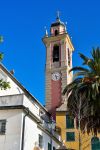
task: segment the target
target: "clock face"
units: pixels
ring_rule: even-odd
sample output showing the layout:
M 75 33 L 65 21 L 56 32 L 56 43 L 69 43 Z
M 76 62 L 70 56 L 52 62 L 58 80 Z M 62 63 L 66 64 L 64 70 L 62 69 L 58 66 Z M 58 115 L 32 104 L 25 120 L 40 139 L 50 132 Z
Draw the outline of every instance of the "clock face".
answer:
M 59 72 L 54 72 L 52 75 L 52 80 L 56 81 L 60 79 L 61 76 Z

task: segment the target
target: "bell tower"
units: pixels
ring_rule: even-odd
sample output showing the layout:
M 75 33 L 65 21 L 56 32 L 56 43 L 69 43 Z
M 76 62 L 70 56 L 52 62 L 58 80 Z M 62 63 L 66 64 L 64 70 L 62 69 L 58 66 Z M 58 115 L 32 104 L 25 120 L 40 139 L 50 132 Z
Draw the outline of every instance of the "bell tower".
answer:
M 51 112 L 53 116 L 55 116 L 56 108 L 57 108 L 63 103 L 64 99 L 62 95 L 62 92 L 64 88 L 67 84 L 71 82 L 72 78 L 72 73 L 69 74 L 69 71 L 72 67 L 72 53 L 74 49 L 70 38 L 66 30 L 66 27 L 64 23 L 60 21 L 59 15 L 58 15 L 55 22 L 51 24 L 50 30 L 50 34 L 49 36 L 46 29 L 46 34 L 44 38 L 43 37 L 43 41 L 46 47 L 46 69 L 45 67 L 46 83 L 45 85 L 46 89 L 46 108 Z

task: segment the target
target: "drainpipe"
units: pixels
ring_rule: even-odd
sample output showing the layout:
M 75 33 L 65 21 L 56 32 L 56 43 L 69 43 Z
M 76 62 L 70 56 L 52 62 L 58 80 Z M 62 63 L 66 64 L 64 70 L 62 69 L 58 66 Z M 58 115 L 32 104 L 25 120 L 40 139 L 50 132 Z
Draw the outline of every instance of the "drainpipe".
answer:
M 21 150 L 24 150 L 24 139 L 25 127 L 25 119 L 29 114 L 29 108 L 27 108 L 27 112 L 25 116 L 23 118 L 23 124 L 22 133 L 22 137 Z

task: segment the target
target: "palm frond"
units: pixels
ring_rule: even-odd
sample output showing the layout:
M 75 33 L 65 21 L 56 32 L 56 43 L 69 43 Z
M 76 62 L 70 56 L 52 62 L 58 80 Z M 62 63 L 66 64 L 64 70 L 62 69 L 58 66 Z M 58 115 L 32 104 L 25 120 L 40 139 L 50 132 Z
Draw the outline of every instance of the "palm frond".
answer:
M 82 71 L 74 73 L 73 78 L 74 79 L 77 77 L 81 76 L 88 76 L 88 74 L 86 75 L 86 72 L 85 71 Z
M 79 55 L 83 60 L 83 62 L 84 60 L 83 65 L 87 64 L 87 63 L 89 59 L 89 58 L 84 55 L 81 53 L 79 53 Z
M 62 94 L 65 95 L 67 93 L 68 94 L 72 89 L 76 88 L 77 85 L 80 81 L 81 83 L 81 78 L 78 78 L 76 79 L 69 84 L 65 87 Z
M 69 70 L 69 72 L 74 71 L 82 71 L 89 72 L 89 70 L 85 68 L 79 66 L 77 67 L 73 67 L 73 68 Z
M 100 58 L 100 48 L 98 46 L 95 50 L 94 47 L 91 53 L 92 56 L 95 61 L 99 60 Z

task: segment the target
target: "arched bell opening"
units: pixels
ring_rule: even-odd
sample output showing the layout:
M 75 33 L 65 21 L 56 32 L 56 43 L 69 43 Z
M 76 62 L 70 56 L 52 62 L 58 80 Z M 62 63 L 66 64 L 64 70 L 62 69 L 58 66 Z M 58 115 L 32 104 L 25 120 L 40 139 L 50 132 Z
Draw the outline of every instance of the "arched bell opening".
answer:
M 59 33 L 59 31 L 57 30 L 55 30 L 55 35 L 56 37 Z
M 59 62 L 59 46 L 57 45 L 56 44 L 53 48 L 53 62 Z

